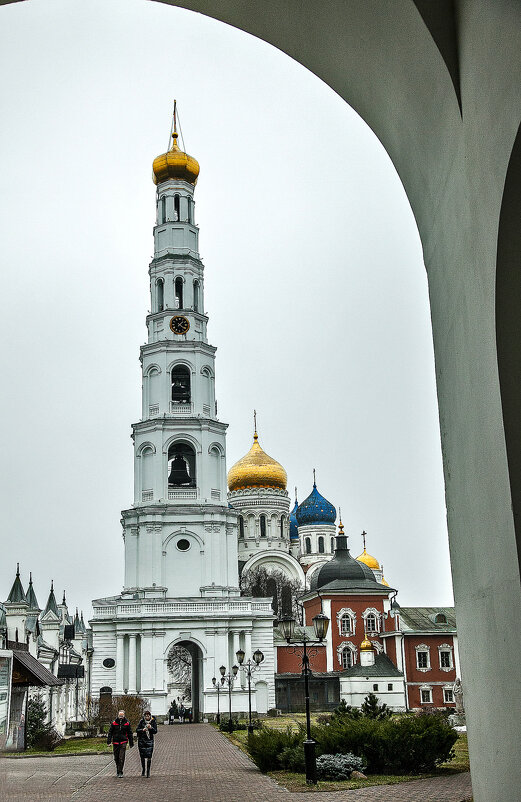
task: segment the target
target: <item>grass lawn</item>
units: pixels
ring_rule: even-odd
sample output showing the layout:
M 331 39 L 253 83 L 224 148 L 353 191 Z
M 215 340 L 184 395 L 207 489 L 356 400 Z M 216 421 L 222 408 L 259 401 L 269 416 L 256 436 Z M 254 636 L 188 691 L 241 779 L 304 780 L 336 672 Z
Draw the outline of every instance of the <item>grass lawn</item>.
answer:
M 4 756 L 21 758 L 29 756 L 46 756 L 44 757 L 83 755 L 106 753 L 111 754 L 112 746 L 106 744 L 106 736 L 98 738 L 72 738 L 65 740 L 61 743 L 52 751 L 41 751 L 37 749 L 28 749 L 24 752 L 18 753 L 4 753 Z
M 469 759 L 466 733 L 460 733 L 458 740 L 454 745 L 455 759 L 441 766 L 435 772 L 403 775 L 369 775 L 367 780 L 329 781 L 321 781 L 315 786 L 307 786 L 304 774 L 281 771 L 268 772 L 268 775 L 281 785 L 291 791 L 323 791 L 352 790 L 365 787 L 379 785 L 389 785 L 436 776 L 451 774 L 469 770 Z M 265 726 L 275 729 L 284 729 L 288 726 L 296 729 L 299 723 L 305 723 L 305 714 L 290 714 L 276 718 L 264 720 Z M 223 733 L 235 745 L 247 753 L 247 731 L 240 730 L 230 734 Z M 312 716 L 312 723 L 316 720 L 316 716 Z

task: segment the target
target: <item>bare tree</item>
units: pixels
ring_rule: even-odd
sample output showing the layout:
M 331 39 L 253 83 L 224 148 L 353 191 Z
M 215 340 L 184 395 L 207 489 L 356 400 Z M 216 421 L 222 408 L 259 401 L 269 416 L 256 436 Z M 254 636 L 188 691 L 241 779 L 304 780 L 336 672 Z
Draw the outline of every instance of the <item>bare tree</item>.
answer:
M 167 667 L 173 681 L 177 684 L 190 687 L 191 686 L 192 666 L 192 657 L 189 651 L 184 646 L 173 646 L 170 650 L 167 659 Z
M 242 574 L 240 582 L 241 595 L 257 597 L 271 598 L 274 612 L 277 617 L 284 615 L 292 615 L 299 618 L 296 600 L 303 589 L 301 583 L 297 580 L 291 579 L 284 571 L 277 569 L 268 569 L 263 566 L 253 568 Z

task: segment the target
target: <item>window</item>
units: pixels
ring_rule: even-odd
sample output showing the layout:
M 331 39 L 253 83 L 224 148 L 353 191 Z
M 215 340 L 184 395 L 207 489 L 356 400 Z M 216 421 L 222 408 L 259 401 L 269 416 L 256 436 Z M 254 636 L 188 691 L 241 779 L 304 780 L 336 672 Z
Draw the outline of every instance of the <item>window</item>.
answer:
M 173 403 L 182 405 L 191 403 L 190 375 L 190 371 L 188 367 L 184 365 L 177 365 L 172 368 L 171 375 L 171 399 Z
M 174 220 L 179 222 L 180 218 L 180 197 L 177 193 L 174 197 Z
M 194 448 L 189 443 L 177 442 L 170 446 L 168 453 L 168 466 L 169 470 L 168 477 L 168 483 L 169 487 L 196 487 L 196 456 Z
M 305 540 L 305 553 L 307 554 L 311 554 L 311 539 L 308 537 L 306 537 Z
M 238 523 L 239 521 L 239 536 L 240 538 L 244 538 L 244 520 L 242 516 L 239 516 Z
M 452 669 L 452 654 L 450 650 L 440 650 L 439 654 L 440 656 L 440 667 L 443 669 Z
M 421 703 L 424 704 L 428 704 L 432 703 L 432 689 L 430 688 L 422 688 L 420 691 L 420 695 Z
M 334 553 L 335 549 L 335 538 L 333 537 L 331 537 L 331 552 Z
M 454 697 L 452 688 L 444 688 L 444 702 L 447 703 L 453 703 L 454 701 Z
M 437 624 L 447 624 L 447 618 L 445 614 L 440 613 L 435 616 L 434 622 Z
M 178 540 L 176 544 L 177 549 L 181 551 L 186 551 L 190 549 L 190 543 L 188 540 L 183 538 L 183 539 Z
M 324 537 L 319 535 L 318 540 L 318 552 L 322 554 L 325 552 Z
M 183 280 L 180 276 L 176 277 L 174 286 L 175 288 L 176 308 L 180 308 L 180 309 L 184 308 L 183 303 Z
M 352 617 L 348 614 L 344 614 L 340 620 L 340 635 L 349 635 L 353 634 L 353 624 Z
M 156 283 L 157 303 L 157 311 L 159 312 L 163 311 L 164 307 L 164 284 L 163 279 L 158 279 Z
M 193 285 L 193 306 L 195 311 L 199 311 L 199 282 L 196 280 L 194 280 Z
M 260 536 L 262 537 L 266 537 L 266 516 L 261 514 L 260 519 Z
M 351 649 L 349 647 L 345 647 L 342 651 L 341 656 L 342 668 L 345 669 L 351 668 L 353 664 L 352 653 Z
M 388 683 L 387 688 L 388 691 L 392 691 L 393 689 L 393 685 L 392 683 Z
M 194 202 L 192 198 L 188 198 L 188 221 L 189 223 L 193 223 L 193 210 Z
M 373 613 L 368 613 L 365 618 L 365 631 L 369 633 L 373 633 L 378 631 L 377 624 L 377 616 Z
M 160 206 L 160 211 L 158 223 L 165 223 L 166 221 L 166 196 L 161 197 Z
M 377 692 L 378 690 L 378 684 L 373 684 L 373 692 Z
M 285 520 L 284 516 L 281 516 L 280 523 L 280 536 L 282 540 L 284 537 L 284 526 Z
M 417 651 L 417 668 L 422 669 L 429 669 L 429 655 L 428 651 Z

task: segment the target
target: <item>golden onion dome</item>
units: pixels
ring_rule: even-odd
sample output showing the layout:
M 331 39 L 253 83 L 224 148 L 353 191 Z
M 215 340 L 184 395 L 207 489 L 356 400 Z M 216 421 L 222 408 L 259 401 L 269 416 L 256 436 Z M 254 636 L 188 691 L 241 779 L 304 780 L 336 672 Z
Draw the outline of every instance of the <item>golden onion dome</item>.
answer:
M 195 186 L 196 185 L 200 169 L 199 164 L 196 159 L 180 150 L 177 144 L 178 135 L 175 129 L 172 135 L 173 140 L 173 144 L 170 150 L 166 153 L 155 158 L 153 164 L 153 180 L 156 185 L 170 179 L 179 180 L 183 180 Z
M 264 452 L 259 443 L 257 433 L 255 430 L 253 443 L 249 451 L 245 456 L 232 466 L 228 473 L 228 486 L 230 491 L 248 488 L 261 487 L 279 488 L 285 490 L 287 483 L 287 475 L 285 469 L 275 460 Z
M 389 583 L 387 582 L 383 576 L 382 575 L 381 584 L 382 584 L 388 587 L 389 587 Z
M 362 651 L 369 651 L 373 649 L 372 643 L 370 641 L 367 636 L 366 634 L 365 637 L 361 644 L 360 649 Z
M 356 558 L 358 561 L 363 563 L 373 570 L 380 570 L 380 566 L 378 562 L 375 557 L 367 553 L 365 546 L 362 554 Z

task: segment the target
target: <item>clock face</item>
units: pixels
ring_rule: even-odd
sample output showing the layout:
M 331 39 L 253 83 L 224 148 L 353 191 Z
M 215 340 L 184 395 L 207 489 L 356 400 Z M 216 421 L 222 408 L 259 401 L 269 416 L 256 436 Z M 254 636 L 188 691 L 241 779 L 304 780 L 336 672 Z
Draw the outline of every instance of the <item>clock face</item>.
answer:
M 175 334 L 186 334 L 190 328 L 190 324 L 187 318 L 183 316 L 174 316 L 170 321 L 170 327 L 171 331 Z

